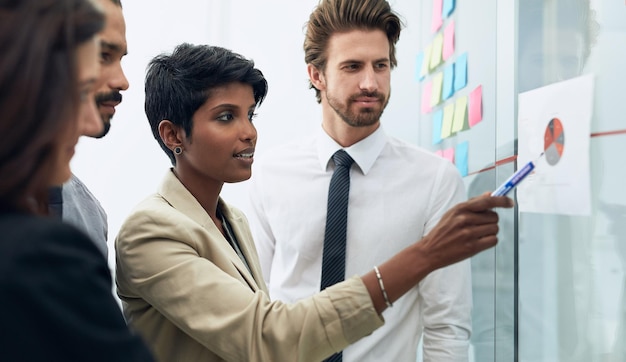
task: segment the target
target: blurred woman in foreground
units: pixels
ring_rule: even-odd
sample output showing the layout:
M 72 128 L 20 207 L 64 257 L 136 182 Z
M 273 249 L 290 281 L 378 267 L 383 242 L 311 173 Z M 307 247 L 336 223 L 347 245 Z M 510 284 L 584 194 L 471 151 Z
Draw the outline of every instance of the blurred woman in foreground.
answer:
M 72 227 L 45 215 L 48 187 L 66 182 L 70 175 L 70 161 L 80 134 L 97 132 L 102 126 L 94 104 L 94 92 L 99 73 L 99 44 L 97 34 L 104 26 L 104 16 L 89 0 L 0 0 L 0 133 L 3 139 L 0 145 L 0 228 L 3 232 L 0 242 L 0 317 L 2 324 L 0 334 L 0 350 L 4 361 L 40 361 L 150 361 L 151 357 L 138 337 L 129 332 L 111 291 L 111 278 L 105 259 L 88 237 Z

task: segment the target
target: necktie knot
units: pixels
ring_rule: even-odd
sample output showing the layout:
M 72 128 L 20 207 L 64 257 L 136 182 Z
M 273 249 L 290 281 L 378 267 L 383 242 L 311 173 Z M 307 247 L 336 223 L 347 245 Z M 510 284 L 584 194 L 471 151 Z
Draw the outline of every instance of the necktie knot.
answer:
M 336 151 L 332 157 L 334 162 L 337 167 L 343 167 L 350 168 L 352 164 L 354 161 L 350 156 L 348 153 L 341 149 L 337 151 Z

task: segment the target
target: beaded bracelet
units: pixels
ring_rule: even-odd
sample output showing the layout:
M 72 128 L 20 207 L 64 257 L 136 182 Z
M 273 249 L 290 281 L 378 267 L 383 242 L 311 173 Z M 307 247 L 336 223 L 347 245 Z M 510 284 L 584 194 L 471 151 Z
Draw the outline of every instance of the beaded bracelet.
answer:
M 374 270 L 383 296 L 387 307 L 391 308 L 393 305 L 390 301 L 389 299 L 386 291 L 384 285 L 380 272 L 377 266 L 374 266 Z

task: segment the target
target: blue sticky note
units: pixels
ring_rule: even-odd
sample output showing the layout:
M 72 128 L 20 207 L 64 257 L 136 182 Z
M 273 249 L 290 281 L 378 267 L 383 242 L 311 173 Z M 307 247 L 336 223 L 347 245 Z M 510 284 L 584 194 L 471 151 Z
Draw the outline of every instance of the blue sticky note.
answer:
M 432 130 L 433 128 L 432 137 L 433 135 L 433 140 L 432 144 L 435 145 L 441 142 L 442 140 L 441 135 L 442 131 L 443 115 L 443 111 L 444 110 L 440 109 L 434 113 L 433 114 L 433 125 Z
M 455 62 L 454 81 L 454 88 L 455 92 L 460 90 L 467 86 L 467 75 L 468 67 L 467 60 L 468 56 L 467 52 L 462 54 L 457 58 Z
M 443 16 L 445 17 L 449 17 L 454 10 L 455 8 L 455 0 L 444 0 L 443 5 Z
M 454 81 L 455 67 L 453 62 L 444 68 L 443 76 L 442 99 L 445 100 L 449 99 L 454 93 Z
M 466 140 L 465 142 L 461 143 L 456 146 L 455 155 L 455 164 L 460 173 L 462 177 L 468 176 L 468 154 L 469 144 Z
M 416 60 L 416 64 L 415 73 L 416 77 L 415 78 L 418 82 L 423 80 L 425 78 L 425 74 L 422 74 L 422 71 L 424 59 L 424 52 L 420 52 L 417 56 Z

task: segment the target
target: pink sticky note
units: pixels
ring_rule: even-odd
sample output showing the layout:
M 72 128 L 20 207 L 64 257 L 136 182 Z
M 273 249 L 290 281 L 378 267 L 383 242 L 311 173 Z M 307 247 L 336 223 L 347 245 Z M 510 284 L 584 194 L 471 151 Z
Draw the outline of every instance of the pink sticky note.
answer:
M 435 154 L 441 157 L 443 157 L 443 150 L 437 150 L 436 149 Z
M 443 34 L 444 39 L 443 46 L 443 60 L 445 61 L 453 55 L 455 47 L 455 23 L 453 19 L 446 27 Z
M 454 163 L 454 159 L 455 149 L 453 148 L 450 148 L 443 150 L 443 157 L 453 163 Z
M 482 85 L 480 85 L 472 91 L 469 96 L 468 121 L 470 128 L 482 121 Z
M 443 23 L 442 9 L 443 5 L 443 0 L 433 0 L 433 5 L 432 18 L 431 29 L 432 33 L 434 33 L 438 31 L 441 27 Z
M 423 114 L 425 114 L 430 113 L 432 109 L 431 102 L 432 85 L 432 81 L 429 81 L 423 85 L 422 91 L 421 110 Z

